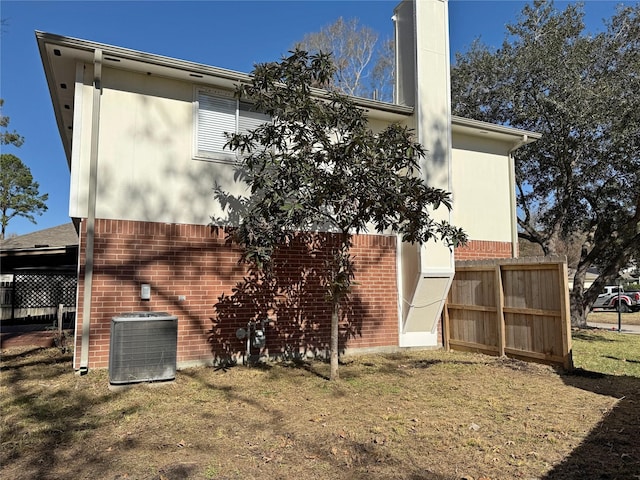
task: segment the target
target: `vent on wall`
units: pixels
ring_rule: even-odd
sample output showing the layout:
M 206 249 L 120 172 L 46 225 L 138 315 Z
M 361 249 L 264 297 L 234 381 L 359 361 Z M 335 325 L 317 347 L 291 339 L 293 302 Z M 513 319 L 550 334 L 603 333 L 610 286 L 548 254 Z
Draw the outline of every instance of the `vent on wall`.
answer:
M 134 312 L 123 314 L 112 318 L 109 366 L 110 384 L 121 384 L 171 380 L 175 378 L 177 349 L 177 317 L 161 312 Z

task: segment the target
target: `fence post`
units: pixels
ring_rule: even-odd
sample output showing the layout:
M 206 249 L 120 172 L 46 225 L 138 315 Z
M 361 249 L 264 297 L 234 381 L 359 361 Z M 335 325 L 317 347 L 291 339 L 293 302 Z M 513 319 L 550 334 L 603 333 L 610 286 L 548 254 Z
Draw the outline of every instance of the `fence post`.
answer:
M 561 298 L 561 309 L 562 335 L 562 354 L 564 361 L 564 368 L 567 370 L 572 370 L 574 366 L 572 356 L 572 339 L 571 322 L 570 305 L 568 299 L 568 268 L 566 260 L 558 264 L 558 274 L 560 278 Z
M 13 276 L 12 289 L 11 310 L 11 321 L 15 320 L 15 315 L 16 295 L 16 275 L 14 272 Z
M 495 290 L 496 298 L 496 318 L 498 325 L 498 355 L 501 357 L 505 355 L 505 343 L 506 339 L 505 332 L 504 303 L 504 295 L 500 263 L 498 262 L 495 266 L 495 284 L 496 292 Z
M 447 296 L 443 310 L 443 346 L 446 351 L 450 351 L 450 345 L 449 341 L 450 337 L 449 331 L 450 327 L 449 317 L 448 304 L 448 300 L 450 293 Z
M 64 305 L 65 304 L 59 304 L 58 307 L 57 312 L 58 332 L 58 333 L 60 335 L 60 339 L 62 335 L 63 325 Z

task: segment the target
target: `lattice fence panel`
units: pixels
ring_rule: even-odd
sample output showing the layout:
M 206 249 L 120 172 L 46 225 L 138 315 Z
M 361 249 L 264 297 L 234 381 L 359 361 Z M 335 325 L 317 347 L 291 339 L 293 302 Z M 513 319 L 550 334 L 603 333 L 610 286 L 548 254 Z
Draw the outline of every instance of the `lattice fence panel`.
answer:
M 60 304 L 67 306 L 74 306 L 76 301 L 76 293 L 77 277 L 73 274 L 58 274 L 54 273 L 50 274 L 38 273 L 21 273 L 14 275 L 15 288 L 14 293 L 14 308 L 35 308 L 56 307 Z

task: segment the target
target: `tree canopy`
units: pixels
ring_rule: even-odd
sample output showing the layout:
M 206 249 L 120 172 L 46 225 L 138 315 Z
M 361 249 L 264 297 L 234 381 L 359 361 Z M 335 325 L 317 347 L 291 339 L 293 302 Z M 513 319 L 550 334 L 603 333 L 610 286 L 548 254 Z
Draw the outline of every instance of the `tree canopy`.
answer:
M 34 215 L 38 215 L 47 210 L 46 202 L 48 194 L 39 195 L 39 183 L 34 181 L 30 169 L 15 155 L 3 152 L 0 156 L 0 210 L 1 216 L 0 220 L 1 226 L 0 239 L 4 239 L 8 223 L 15 217 L 23 217 L 35 223 Z M 3 130 L 0 134 L 0 144 L 5 145 L 21 146 L 24 140 L 16 131 L 8 132 L 9 118 L 0 114 L 0 126 Z M 5 103 L 0 98 L 0 107 Z
M 320 31 L 306 34 L 301 41 L 296 43 L 295 48 L 313 53 L 325 52 L 332 55 L 335 68 L 330 84 L 326 85 L 348 95 L 370 98 L 386 101 L 391 101 L 393 97 L 394 47 L 394 42 L 390 39 L 380 41 L 378 33 L 372 29 L 359 23 L 358 19 L 346 20 L 340 16 L 335 22 L 322 28 Z
M 338 378 L 338 325 L 340 304 L 348 293 L 354 278 L 354 263 L 349 253 L 354 235 L 368 231 L 398 233 L 407 242 L 443 241 L 452 246 L 466 241 L 465 233 L 445 222 L 436 222 L 428 212 L 439 207 L 451 208 L 449 192 L 427 186 L 417 174 L 424 149 L 414 139 L 412 130 L 394 123 L 378 133 L 370 130 L 365 112 L 348 97 L 336 92 L 317 94 L 309 85 L 326 85 L 331 79 L 335 68 L 329 55 L 296 50 L 281 61 L 256 65 L 250 84 L 240 86 L 238 94 L 252 103 L 256 109 L 268 115 L 272 120 L 247 133 L 231 135 L 227 146 L 239 154 L 241 178 L 250 186 L 251 196 L 241 201 L 245 208 L 234 236 L 244 250 L 244 258 L 267 276 L 278 248 L 292 242 L 301 231 L 312 237 L 318 232 L 332 232 L 336 239 L 332 256 L 325 266 L 324 286 L 331 311 L 331 378 Z M 226 207 L 229 203 L 229 196 L 219 190 L 218 197 Z
M 2 153 L 0 157 L 0 201 L 1 223 L 1 238 L 4 239 L 7 227 L 11 219 L 15 217 L 23 217 L 36 224 L 34 215 L 39 215 L 47 210 L 46 202 L 48 194 L 39 195 L 39 184 L 33 180 L 30 169 L 15 155 Z
M 15 131 L 10 132 L 8 129 L 10 118 L 1 114 L 0 115 L 0 127 L 2 130 L 0 133 L 0 145 L 12 145 L 16 147 L 20 147 L 23 144 L 24 138 Z M 4 99 L 0 99 L 0 110 L 4 104 Z
M 452 101 L 454 113 L 466 117 L 513 126 L 542 133 L 542 139 L 515 152 L 520 237 L 539 244 L 546 254 L 554 254 L 558 244 L 577 243 L 579 251 L 571 300 L 572 322 L 577 325 L 585 324 L 589 307 L 604 285 L 615 279 L 621 269 L 640 257 L 640 97 L 640 5 L 619 7 L 616 14 L 607 22 L 605 31 L 595 34 L 585 32 L 582 4 L 570 4 L 562 11 L 557 11 L 551 1 L 537 0 L 523 8 L 517 22 L 507 25 L 507 35 L 501 47 L 493 52 L 478 41 L 465 54 L 458 54 L 452 72 Z M 582 286 L 587 269 L 596 266 L 601 273 L 591 288 L 585 291 Z

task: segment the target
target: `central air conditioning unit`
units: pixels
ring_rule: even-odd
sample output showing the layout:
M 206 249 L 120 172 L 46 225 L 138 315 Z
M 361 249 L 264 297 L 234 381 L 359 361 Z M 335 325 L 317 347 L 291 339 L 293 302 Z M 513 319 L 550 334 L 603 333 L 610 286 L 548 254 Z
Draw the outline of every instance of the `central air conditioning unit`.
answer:
M 164 381 L 175 379 L 177 359 L 177 317 L 164 312 L 131 312 L 112 317 L 110 343 L 109 370 L 110 384 L 126 384 L 130 383 Z

